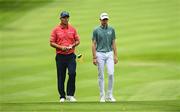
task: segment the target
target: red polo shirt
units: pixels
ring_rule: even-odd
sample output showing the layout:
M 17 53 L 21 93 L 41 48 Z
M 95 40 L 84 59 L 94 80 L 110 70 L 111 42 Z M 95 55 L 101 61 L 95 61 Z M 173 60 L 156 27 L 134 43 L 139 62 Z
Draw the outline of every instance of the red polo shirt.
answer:
M 67 47 L 75 43 L 76 40 L 79 40 L 80 37 L 79 36 L 77 33 L 75 28 L 74 28 L 69 24 L 68 23 L 68 27 L 64 27 L 61 25 L 56 26 L 53 30 L 52 30 L 50 39 L 50 43 L 52 43 L 52 42 L 62 46 L 67 46 Z M 67 51 L 63 51 L 60 49 L 56 49 L 56 53 L 59 54 L 69 54 L 74 53 L 75 49 L 74 48 L 72 49 Z

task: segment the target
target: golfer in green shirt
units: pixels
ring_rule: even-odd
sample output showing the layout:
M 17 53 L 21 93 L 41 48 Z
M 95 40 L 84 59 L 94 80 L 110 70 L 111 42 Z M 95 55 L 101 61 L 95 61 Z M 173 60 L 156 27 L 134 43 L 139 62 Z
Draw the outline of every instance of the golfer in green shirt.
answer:
M 114 28 L 113 28 L 110 26 L 108 24 L 109 17 L 107 13 L 101 13 L 100 16 L 100 21 L 101 25 L 95 28 L 93 32 L 92 43 L 93 65 L 97 65 L 98 69 L 98 79 L 100 91 L 100 102 L 106 102 L 104 101 L 114 102 L 116 101 L 114 97 L 113 96 L 113 91 L 114 73 L 114 64 L 116 64 L 118 62 L 116 45 L 115 40 L 116 39 L 115 32 Z M 108 78 L 108 85 L 107 92 L 105 95 L 104 84 L 104 68 L 105 64 L 107 66 Z

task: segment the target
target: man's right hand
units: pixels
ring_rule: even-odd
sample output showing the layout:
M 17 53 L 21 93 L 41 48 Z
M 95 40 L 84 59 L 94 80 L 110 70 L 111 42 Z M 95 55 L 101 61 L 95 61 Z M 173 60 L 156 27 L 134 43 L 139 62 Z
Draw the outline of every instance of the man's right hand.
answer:
M 50 43 L 51 46 L 55 48 L 59 49 L 63 51 L 68 51 L 68 50 L 72 49 L 72 46 L 67 46 L 69 47 L 65 46 L 61 46 L 57 44 L 52 42 L 53 43 Z
M 66 51 L 67 49 L 67 47 L 65 46 L 61 46 L 61 48 L 60 48 L 62 51 Z

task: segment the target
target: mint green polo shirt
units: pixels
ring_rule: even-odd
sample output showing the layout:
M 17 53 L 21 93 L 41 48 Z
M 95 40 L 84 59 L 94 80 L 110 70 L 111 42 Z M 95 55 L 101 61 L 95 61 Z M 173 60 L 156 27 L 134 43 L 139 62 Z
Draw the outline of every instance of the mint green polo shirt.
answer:
M 110 27 L 112 26 L 102 27 L 104 26 L 99 26 L 95 28 L 93 32 L 93 35 L 92 40 L 95 40 L 96 42 L 96 51 L 99 52 L 108 52 L 112 51 L 112 45 L 113 41 L 116 37 L 115 36 L 115 32 L 114 28 Z

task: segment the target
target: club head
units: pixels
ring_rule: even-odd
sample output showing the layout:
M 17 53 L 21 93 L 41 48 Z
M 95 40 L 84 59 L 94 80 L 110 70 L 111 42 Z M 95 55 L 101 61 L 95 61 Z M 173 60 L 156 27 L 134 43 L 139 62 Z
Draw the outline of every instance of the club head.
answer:
M 82 57 L 82 54 L 78 54 L 77 57 L 78 59 Z

